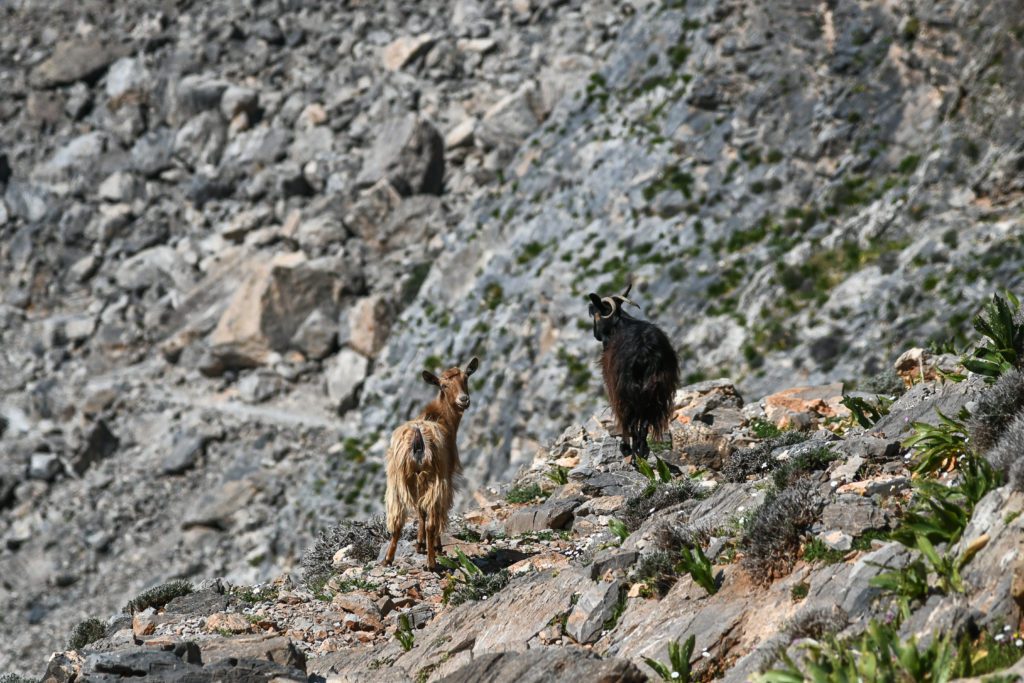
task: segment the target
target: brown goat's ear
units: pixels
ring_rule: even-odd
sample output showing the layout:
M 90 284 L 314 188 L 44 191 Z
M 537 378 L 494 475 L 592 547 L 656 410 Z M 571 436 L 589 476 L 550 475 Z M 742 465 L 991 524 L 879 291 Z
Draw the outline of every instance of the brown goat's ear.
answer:
M 442 385 L 438 377 L 432 373 L 426 370 L 422 371 L 422 377 L 426 383 L 437 386 Z
M 479 360 L 477 357 L 473 357 L 469 363 L 465 371 L 465 375 L 468 377 L 472 375 L 478 368 L 479 364 Z

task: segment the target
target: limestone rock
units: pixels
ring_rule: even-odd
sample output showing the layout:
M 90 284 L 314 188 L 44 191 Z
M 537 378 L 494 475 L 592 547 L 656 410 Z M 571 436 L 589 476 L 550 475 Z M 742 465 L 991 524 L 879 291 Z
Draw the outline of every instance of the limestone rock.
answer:
M 405 36 L 397 38 L 382 50 L 382 59 L 384 67 L 389 70 L 396 71 L 401 69 L 422 55 L 432 47 L 436 39 L 428 33 L 416 36 Z
M 385 178 L 404 196 L 421 193 L 438 194 L 442 192 L 444 180 L 444 145 L 441 136 L 430 122 L 413 114 L 408 114 L 388 121 L 381 126 L 373 144 L 364 160 L 364 165 L 356 181 L 360 185 L 369 186 Z
M 326 369 L 326 392 L 332 403 L 341 413 L 357 405 L 358 395 L 364 381 L 369 373 L 369 360 L 357 352 L 347 348 L 342 350 L 334 357 L 329 362 Z
M 229 367 L 252 367 L 265 363 L 272 351 L 285 351 L 299 327 L 315 309 L 324 311 L 326 315 L 335 315 L 343 285 L 330 261 L 310 261 L 300 252 L 279 254 L 267 261 L 250 262 L 248 278 L 232 299 L 210 337 L 211 351 Z
M 600 633 L 602 626 L 610 617 L 619 599 L 623 584 L 621 580 L 614 580 L 610 582 L 600 582 L 583 592 L 566 622 L 566 631 L 573 639 L 582 644 L 590 642 Z

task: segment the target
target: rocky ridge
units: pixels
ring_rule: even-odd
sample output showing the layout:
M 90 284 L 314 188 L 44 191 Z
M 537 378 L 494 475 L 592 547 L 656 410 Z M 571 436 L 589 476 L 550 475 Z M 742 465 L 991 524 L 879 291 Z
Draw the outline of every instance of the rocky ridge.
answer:
M 914 422 L 976 406 L 984 383 L 974 380 L 960 384 L 921 382 L 893 403 L 887 415 L 867 430 L 859 426 L 830 386 L 799 388 L 748 406 L 728 381 L 705 382 L 680 391 L 671 442 L 655 445 L 667 476 L 644 475 L 621 460 L 616 442 L 599 420 L 568 429 L 503 491 L 481 491 L 474 497 L 479 505 L 458 518 L 444 541 L 446 556 L 466 558 L 439 575 L 426 571 L 410 540 L 403 541 L 394 567 L 358 559 L 352 545 L 336 544 L 320 559 L 329 576 L 297 586 L 288 575 L 258 586 L 225 586 L 217 580 L 165 605 L 106 621 L 100 638 L 79 650 L 56 654 L 50 661 L 46 681 L 69 681 L 81 676 L 158 674 L 169 680 L 245 675 L 248 680 L 555 680 L 564 670 L 596 680 L 643 681 L 654 675 L 644 658 L 667 661 L 667 644 L 695 636 L 691 665 L 696 680 L 746 681 L 810 638 L 861 632 L 871 619 L 892 620 L 900 602 L 872 581 L 890 569 L 909 566 L 913 553 L 884 535 L 896 529 L 913 499 L 909 458 L 900 443 Z M 990 492 L 979 502 L 959 547 L 982 546 L 963 570 L 965 591 L 913 603 L 898 633 L 928 644 L 943 633 L 968 638 L 1020 654 L 1021 592 L 1023 493 L 1008 484 Z M 784 567 L 766 576 L 751 571 L 758 515 L 794 483 L 821 502 Z M 718 591 L 713 594 L 677 567 L 654 569 L 675 529 L 702 535 Z M 769 416 L 781 424 L 804 424 L 806 429 L 764 438 Z M 825 450 L 830 457 L 816 462 L 806 456 Z M 614 519 L 626 524 L 626 537 L 616 533 Z M 381 532 L 367 532 L 382 551 Z
M 588 360 L 597 354 L 582 319 L 582 294 L 635 279 L 641 305 L 677 339 L 689 380 L 728 373 L 745 396 L 761 396 L 798 382 L 817 384 L 871 375 L 907 344 L 959 332 L 990 290 L 1020 283 L 1020 7 L 1013 3 L 789 4 L 609 2 L 295 3 L 79 3 L 72 9 L 24 0 L 0 6 L 0 122 L 0 580 L 5 615 L 0 669 L 30 667 L 63 642 L 75 621 L 118 608 L 117 598 L 170 579 L 219 575 L 239 584 L 266 580 L 292 568 L 319 528 L 379 510 L 384 435 L 428 397 L 408 388 L 420 369 L 482 356 L 484 362 L 462 439 L 471 485 L 506 481 L 569 424 L 599 408 L 602 394 Z

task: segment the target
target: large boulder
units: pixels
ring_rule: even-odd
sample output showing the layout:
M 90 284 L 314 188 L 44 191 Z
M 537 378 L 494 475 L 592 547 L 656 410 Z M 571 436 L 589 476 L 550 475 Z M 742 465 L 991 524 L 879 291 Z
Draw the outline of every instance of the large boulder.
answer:
M 250 266 L 250 273 L 221 316 L 210 338 L 211 351 L 228 367 L 253 367 L 265 363 L 272 352 L 282 352 L 288 349 L 296 333 L 314 310 L 321 310 L 328 319 L 336 317 L 341 296 L 353 282 L 342 277 L 346 266 L 333 258 L 309 260 L 300 252 L 277 254 L 268 261 L 257 261 Z
M 52 54 L 31 71 L 30 82 L 34 86 L 47 88 L 74 83 L 81 80 L 92 81 L 98 78 L 118 55 L 118 51 L 112 46 L 106 44 L 98 36 L 84 39 L 78 38 L 58 43 Z
M 365 158 L 363 167 L 357 179 L 357 185 L 368 186 L 386 178 L 402 195 L 421 194 L 442 194 L 444 178 L 444 146 L 442 136 L 430 122 L 414 114 L 407 114 L 390 120 L 382 126 L 372 147 Z

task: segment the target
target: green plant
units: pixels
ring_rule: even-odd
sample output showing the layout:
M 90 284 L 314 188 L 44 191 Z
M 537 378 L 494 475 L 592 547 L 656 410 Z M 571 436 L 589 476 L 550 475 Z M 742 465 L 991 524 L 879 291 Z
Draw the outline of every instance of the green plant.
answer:
M 809 584 L 805 582 L 801 582 L 794 585 L 791 589 L 791 597 L 794 602 L 805 599 L 809 593 Z
M 656 552 L 644 554 L 631 577 L 632 582 L 645 584 L 641 594 L 648 598 L 654 595 L 661 597 L 665 595 L 672 586 L 677 582 L 678 576 L 675 570 L 675 563 L 671 554 L 662 550 Z
M 559 485 L 564 485 L 568 483 L 568 474 L 569 468 L 557 465 L 552 465 L 551 469 L 545 474 L 550 480 Z
M 777 489 L 783 489 L 798 478 L 810 472 L 824 469 L 839 456 L 828 447 L 823 446 L 812 449 L 802 449 L 794 456 L 780 465 L 772 474 L 773 483 Z
M 546 498 L 549 494 L 543 491 L 538 484 L 534 483 L 527 486 L 514 486 L 506 495 L 506 500 L 511 503 L 528 503 L 540 499 Z
M 695 644 L 695 635 L 691 635 L 682 646 L 676 640 L 668 644 L 669 663 L 665 664 L 647 657 L 643 658 L 646 664 L 650 667 L 665 681 L 677 681 L 681 683 L 691 683 L 691 675 L 690 660 L 692 656 Z
M 922 475 L 934 472 L 951 463 L 956 464 L 961 457 L 967 454 L 968 430 L 962 421 L 948 417 L 936 409 L 940 421 L 938 425 L 921 422 L 911 423 L 914 433 L 903 442 L 904 446 L 915 451 L 916 459 L 913 470 L 917 474 Z M 965 414 L 959 417 L 966 418 Z
M 415 637 L 412 631 L 411 624 L 408 615 L 402 614 L 399 618 L 399 626 L 395 633 L 396 639 L 398 640 L 404 651 L 408 652 L 414 645 Z
M 473 600 L 485 599 L 501 590 L 508 584 L 510 577 L 507 571 L 503 570 L 493 574 L 486 574 L 463 553 L 460 549 L 456 548 L 456 560 L 443 556 L 438 558 L 438 562 L 453 572 L 443 590 L 443 601 L 454 606 Z
M 927 648 L 919 650 L 915 639 L 900 641 L 897 626 L 872 621 L 862 635 L 853 639 L 840 639 L 832 635 L 818 642 L 812 642 L 805 646 L 805 654 L 800 665 L 787 655 L 782 655 L 782 667 L 762 674 L 758 679 L 761 683 L 802 683 L 809 680 L 815 683 L 845 683 L 849 681 L 871 681 L 899 683 L 944 683 L 951 679 L 951 669 L 956 653 L 948 635 L 934 638 Z
M 689 573 L 695 582 L 706 590 L 709 595 L 714 595 L 718 589 L 711 563 L 698 544 L 691 547 L 683 547 L 679 567 Z
M 757 438 L 764 439 L 775 437 L 783 432 L 774 423 L 762 418 L 755 418 L 750 421 L 748 426 Z
M 608 520 L 608 528 L 622 543 L 630 535 L 630 531 L 624 523 L 616 519 L 612 518 Z
M 829 548 L 819 538 L 813 538 L 804 545 L 803 552 L 803 559 L 809 563 L 814 563 L 818 562 L 826 564 L 834 564 L 842 561 L 848 552 Z
M 173 599 L 193 592 L 193 587 L 191 583 L 185 580 L 175 580 L 147 590 L 128 602 L 122 610 L 125 614 L 133 615 L 150 607 L 161 608 Z
M 72 650 L 79 650 L 96 641 L 106 636 L 106 628 L 101 620 L 94 618 L 89 618 L 78 623 L 74 628 L 67 647 Z
M 696 484 L 690 478 L 683 478 L 667 483 L 660 483 L 654 480 L 640 493 L 629 498 L 620 516 L 622 521 L 630 531 L 637 529 L 655 512 L 696 497 L 701 493 Z
M 889 409 L 893 401 L 886 397 L 878 395 L 875 400 L 877 405 L 873 405 L 862 397 L 846 396 L 841 400 L 841 404 L 849 409 L 853 417 L 860 426 L 866 429 L 871 427 L 883 417 L 889 413 Z
M 31 679 L 15 674 L 9 674 L 0 675 L 0 683 L 37 683 L 32 679 Z
M 988 340 L 974 350 L 973 355 L 962 357 L 962 364 L 969 370 L 986 377 L 988 381 L 992 381 L 1004 372 L 1020 365 L 1024 358 L 1024 321 L 1017 320 L 1020 309 L 1020 300 L 1010 292 L 1006 292 L 1006 299 L 994 294 L 983 310 L 973 321 L 974 328 Z
M 651 466 L 647 459 L 639 457 L 635 459 L 635 464 L 638 471 L 646 477 L 653 483 L 667 483 L 671 482 L 673 478 L 668 464 L 659 456 L 655 456 L 656 461 L 657 473 Z

